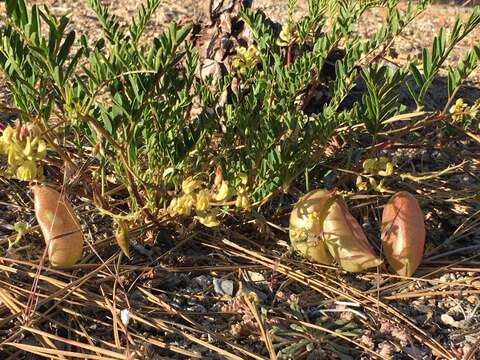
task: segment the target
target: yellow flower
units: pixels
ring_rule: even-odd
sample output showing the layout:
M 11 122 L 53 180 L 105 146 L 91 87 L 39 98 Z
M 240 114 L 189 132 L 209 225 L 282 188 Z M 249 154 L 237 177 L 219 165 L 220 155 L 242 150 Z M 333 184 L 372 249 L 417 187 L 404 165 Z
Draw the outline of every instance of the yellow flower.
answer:
M 173 198 L 170 203 L 167 209 L 168 213 L 172 216 L 176 215 L 176 210 L 177 202 L 178 202 L 177 198 Z
M 178 200 L 176 209 L 178 214 L 181 215 L 185 216 L 189 216 L 191 215 L 191 211 L 194 203 L 194 200 L 192 196 L 188 194 L 181 196 Z
M 9 125 L 4 130 L 1 137 L 0 138 L 0 144 L 5 145 L 7 145 L 11 143 L 15 132 L 13 128 Z
M 199 191 L 196 196 L 196 204 L 195 206 L 198 211 L 202 211 L 206 210 L 209 206 L 209 200 L 210 194 L 208 190 L 204 189 L 203 189 Z
M 370 184 L 372 188 L 372 189 L 381 193 L 390 192 L 390 190 L 385 187 L 384 184 L 384 180 L 381 180 L 378 184 L 377 181 L 372 177 L 370 178 L 369 179 Z
M 18 151 L 18 146 L 13 143 L 8 146 L 8 151 L 7 156 L 8 156 L 7 160 L 8 164 L 12 167 L 16 167 L 20 165 L 22 161 L 22 157 L 18 155 L 21 154 L 21 151 Z
M 215 193 L 213 197 L 214 197 L 215 201 L 221 202 L 224 201 L 228 201 L 228 200 L 233 194 L 233 190 L 229 185 L 227 181 L 223 180 L 219 188 L 217 193 Z
M 41 166 L 37 167 L 36 162 L 45 158 L 46 154 L 46 143 L 41 137 L 40 129 L 35 124 L 23 124 L 17 123 L 15 128 L 8 126 L 5 128 L 0 139 L 0 153 L 6 155 L 9 168 L 7 172 L 21 180 L 40 180 L 43 176 L 43 170 Z
M 22 165 L 18 167 L 16 171 L 16 175 L 19 180 L 28 181 L 33 180 L 36 178 L 37 174 L 37 169 L 36 164 L 35 162 L 31 160 L 26 160 L 28 161 L 24 161 Z
M 182 189 L 185 194 L 190 194 L 194 192 L 196 190 L 201 187 L 201 181 L 193 179 L 191 176 L 182 181 Z
M 238 176 L 240 178 L 242 186 L 243 185 L 247 185 L 248 179 L 248 178 L 247 174 L 243 173 L 239 173 Z
M 236 207 L 247 210 L 249 209 L 251 204 L 249 199 L 247 195 L 245 194 L 245 190 L 241 191 L 240 190 L 235 203 L 235 205 Z
M 243 47 L 238 47 L 236 50 L 236 55 L 232 61 L 232 67 L 236 69 L 240 73 L 245 73 L 247 69 L 252 67 L 259 62 L 259 52 L 257 48 L 253 45 L 252 45 L 247 48 Z
M 375 159 L 371 158 L 370 159 L 366 159 L 363 163 L 362 166 L 365 173 L 369 173 L 369 174 L 374 172 L 375 167 L 375 163 L 376 163 Z
M 168 211 L 171 216 L 178 215 L 189 216 L 191 213 L 192 207 L 194 203 L 194 200 L 192 196 L 188 194 L 187 194 L 180 197 L 172 199 L 168 208 Z
M 205 211 L 200 211 L 196 213 L 198 214 L 195 218 L 202 224 L 207 227 L 215 227 L 219 225 L 220 224 L 216 216 L 216 212 L 212 211 L 207 212 Z
M 36 153 L 36 158 L 40 160 L 42 160 L 45 158 L 47 149 L 46 142 L 42 139 L 37 137 L 38 140 L 35 144 L 37 148 L 36 149 L 37 155 Z
M 32 142 L 30 137 L 27 137 L 26 140 L 25 146 L 22 152 L 24 156 L 28 158 L 31 157 L 33 151 L 32 148 Z
M 373 175 L 388 176 L 393 175 L 393 163 L 389 161 L 387 157 L 382 157 L 378 158 L 374 158 L 366 159 L 362 164 L 364 171 L 364 173 Z
M 387 162 L 385 166 L 384 170 L 382 170 L 378 171 L 378 174 L 385 177 L 390 176 L 393 174 L 393 164 L 391 162 Z
M 282 29 L 279 35 L 279 37 L 276 41 L 276 44 L 281 47 L 283 47 L 287 46 L 292 42 L 295 37 L 295 26 L 290 23 L 286 23 L 286 24 L 282 26 Z
M 455 103 L 449 110 L 450 113 L 453 114 L 461 111 L 468 106 L 464 103 L 462 98 L 458 98 Z
M 362 176 L 357 176 L 356 183 L 357 188 L 359 191 L 366 190 L 367 190 L 368 187 L 366 182 L 364 181 L 363 180 Z
M 452 116 L 452 120 L 455 122 L 461 121 L 464 117 L 465 113 L 468 109 L 468 105 L 463 102 L 463 99 L 459 98 L 460 99 L 457 99 L 455 103 L 449 110 L 449 111 Z

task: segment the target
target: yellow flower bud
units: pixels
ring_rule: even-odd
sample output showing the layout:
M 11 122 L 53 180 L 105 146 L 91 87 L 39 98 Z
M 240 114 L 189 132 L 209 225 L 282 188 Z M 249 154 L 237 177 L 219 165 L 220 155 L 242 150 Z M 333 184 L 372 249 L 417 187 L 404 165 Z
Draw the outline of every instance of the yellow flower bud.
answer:
M 45 141 L 41 139 L 39 139 L 37 147 L 37 159 L 42 160 L 45 158 L 46 154 L 47 147 Z
M 238 176 L 240 178 L 241 182 L 242 185 L 246 185 L 248 181 L 248 177 L 247 174 L 243 173 L 239 173 Z
M 196 196 L 196 204 L 195 206 L 198 211 L 202 211 L 206 210 L 209 206 L 209 200 L 210 194 L 208 190 L 204 189 L 201 189 Z
M 19 180 L 28 181 L 32 180 L 36 178 L 37 172 L 36 164 L 34 161 L 30 160 L 26 160 L 22 165 L 18 167 L 16 171 L 16 175 Z
M 237 55 L 245 56 L 244 55 L 246 54 L 247 50 L 245 47 L 241 46 L 236 49 Z
M 215 227 L 219 225 L 220 224 L 216 216 L 216 214 L 214 211 L 204 212 L 199 211 L 201 212 L 197 212 L 197 216 L 195 218 L 202 224 L 207 227 Z
M 182 189 L 185 194 L 190 194 L 192 193 L 201 186 L 201 181 L 193 179 L 191 176 L 182 181 Z
M 250 45 L 248 49 L 244 47 L 236 47 L 236 55 L 232 61 L 232 67 L 236 69 L 240 73 L 245 73 L 246 69 L 255 66 L 259 61 L 259 51 L 254 45 Z
M 247 50 L 245 54 L 246 59 L 251 62 L 255 62 L 256 63 L 258 59 L 257 59 L 259 55 L 259 52 L 256 47 L 252 45 Z
M 391 162 L 387 162 L 385 166 L 385 170 L 380 170 L 378 173 L 379 175 L 384 176 L 391 176 L 393 173 L 393 164 Z
M 362 166 L 364 170 L 365 173 L 372 173 L 374 172 L 375 164 L 375 159 L 367 159 L 363 162 Z
M 233 190 L 229 185 L 227 181 L 223 180 L 217 193 L 214 194 L 214 199 L 219 202 L 226 201 L 233 195 Z
M 32 138 L 28 137 L 26 139 L 25 147 L 22 152 L 28 159 L 32 154 L 32 144 L 31 139 Z
M 356 183 L 357 188 L 359 191 L 366 190 L 367 190 L 367 183 L 364 181 L 363 180 L 362 176 L 357 176 Z
M 247 211 L 250 207 L 250 201 L 248 197 L 248 196 L 245 195 L 245 193 L 239 193 L 235 203 L 235 206 L 241 209 L 246 209 Z
M 8 147 L 7 161 L 10 166 L 14 167 L 18 166 L 21 161 L 21 159 L 22 158 L 18 157 L 18 152 L 16 148 L 15 144 L 10 144 Z
M 295 28 L 292 24 L 288 23 L 287 23 L 282 26 L 282 29 L 276 42 L 277 45 L 283 47 L 288 46 L 295 36 Z
M 185 216 L 190 216 L 191 214 L 192 207 L 194 203 L 194 200 L 192 196 L 188 194 L 178 197 L 176 207 L 175 209 L 177 214 Z
M 10 144 L 11 143 L 15 133 L 15 131 L 9 124 L 4 130 L 0 139 L 0 140 L 6 144 Z
M 173 198 L 170 203 L 167 209 L 168 213 L 172 216 L 176 215 L 177 198 Z

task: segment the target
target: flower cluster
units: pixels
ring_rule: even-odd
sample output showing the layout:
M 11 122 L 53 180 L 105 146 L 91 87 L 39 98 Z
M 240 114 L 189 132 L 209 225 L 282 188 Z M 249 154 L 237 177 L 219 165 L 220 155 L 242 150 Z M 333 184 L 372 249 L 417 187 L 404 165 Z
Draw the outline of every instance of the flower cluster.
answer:
M 476 118 L 478 111 L 478 106 L 474 106 L 470 107 L 468 104 L 464 103 L 463 99 L 458 98 L 455 103 L 449 110 L 451 116 L 454 123 L 458 123 L 464 120 L 470 120 Z
M 237 191 L 231 186 L 228 181 L 224 180 L 221 171 L 217 170 L 217 172 L 214 183 L 211 189 L 205 188 L 205 183 L 190 176 L 182 182 L 182 191 L 181 195 L 171 200 L 168 209 L 170 215 L 190 216 L 195 211 L 195 218 L 202 224 L 208 227 L 214 227 L 219 225 L 218 216 L 220 212 L 219 206 L 229 205 L 226 203 L 236 194 L 235 206 L 241 209 L 249 209 L 251 204 L 247 193 L 246 178 L 241 177 L 241 185 Z
M 47 149 L 46 142 L 42 139 L 40 130 L 36 125 L 30 124 L 23 124 L 17 123 L 15 127 L 7 126 L 3 131 L 0 141 L 0 153 L 7 157 L 8 168 L 4 175 L 25 181 L 36 180 L 41 180 L 43 177 L 43 169 L 41 165 L 37 166 L 37 162 L 45 158 Z
M 259 52 L 256 46 L 252 45 L 247 48 L 243 47 L 238 47 L 236 50 L 236 55 L 232 61 L 232 67 L 236 69 L 238 73 L 243 74 L 247 71 L 247 69 L 251 68 L 257 64 L 260 60 L 259 56 Z
M 295 25 L 294 25 L 289 22 L 286 23 L 286 24 L 282 26 L 282 29 L 276 41 L 276 44 L 281 47 L 285 47 L 289 45 L 296 37 L 296 32 Z
M 359 190 L 367 190 L 369 186 L 375 191 L 384 192 L 388 191 L 384 186 L 384 182 L 383 178 L 379 183 L 375 178 L 375 176 L 389 177 L 393 174 L 394 167 L 392 162 L 386 157 L 381 157 L 377 158 L 373 158 L 367 159 L 362 163 L 363 171 L 363 175 L 359 175 L 356 180 L 356 185 Z M 364 179 L 364 177 L 367 177 L 369 182 L 367 183 Z
M 244 174 L 240 174 L 241 185 L 239 189 L 237 191 L 237 198 L 235 204 L 236 207 L 242 209 L 246 210 L 250 209 L 251 204 L 247 192 L 247 187 L 248 179 L 246 175 Z

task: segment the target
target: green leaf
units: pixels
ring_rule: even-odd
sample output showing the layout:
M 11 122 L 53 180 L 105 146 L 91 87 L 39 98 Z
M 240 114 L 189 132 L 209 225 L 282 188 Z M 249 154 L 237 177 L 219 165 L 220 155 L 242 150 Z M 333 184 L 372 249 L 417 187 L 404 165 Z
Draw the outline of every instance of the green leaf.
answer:
M 57 64 L 61 65 L 66 61 L 71 49 L 73 44 L 75 40 L 75 31 L 72 30 L 67 36 L 64 41 L 59 50 L 57 56 Z

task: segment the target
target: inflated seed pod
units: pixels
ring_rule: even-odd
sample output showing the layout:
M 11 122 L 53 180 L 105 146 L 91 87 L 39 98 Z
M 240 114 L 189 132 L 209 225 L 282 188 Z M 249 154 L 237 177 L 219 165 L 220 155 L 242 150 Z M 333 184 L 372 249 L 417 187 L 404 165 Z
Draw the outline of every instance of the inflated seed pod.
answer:
M 35 184 L 32 188 L 34 199 L 35 214 L 46 243 L 48 247 L 48 255 L 50 263 L 54 266 L 69 266 L 78 262 L 82 256 L 83 245 L 84 239 L 81 227 L 72 207 L 69 203 L 68 200 L 55 190 L 49 187 Z
M 336 196 L 335 200 L 329 208 L 323 224 L 323 237 L 329 252 L 344 270 L 350 272 L 359 272 L 369 268 L 378 266 L 382 263 L 381 259 L 377 258 L 367 239 L 366 235 L 358 222 L 350 213 L 344 200 L 340 196 Z
M 301 253 L 306 259 L 325 264 L 333 264 L 333 259 L 326 247 L 322 237 L 323 229 L 323 220 L 326 214 L 332 196 L 332 192 L 324 190 L 315 190 L 303 196 L 294 207 L 291 213 L 290 219 L 289 232 L 290 238 L 293 248 Z
M 394 195 L 385 206 L 383 210 L 382 221 L 382 237 L 383 252 L 392 269 L 399 275 L 404 276 L 411 276 L 415 271 L 421 262 L 423 257 L 426 233 L 424 219 L 424 215 L 415 197 L 406 191 L 402 191 Z

